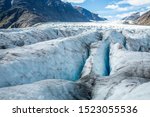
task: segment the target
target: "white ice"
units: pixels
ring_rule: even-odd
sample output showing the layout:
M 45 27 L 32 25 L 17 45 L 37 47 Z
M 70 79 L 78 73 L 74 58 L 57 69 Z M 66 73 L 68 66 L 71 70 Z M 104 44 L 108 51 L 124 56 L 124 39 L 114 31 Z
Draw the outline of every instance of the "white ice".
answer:
M 126 25 L 113 22 L 107 22 L 101 23 L 94 22 L 90 23 L 55 23 L 37 24 L 30 28 L 18 29 L 0 29 L 0 34 L 0 99 L 92 99 L 112 100 L 119 99 L 150 99 L 149 87 L 150 79 L 150 27 L 146 26 Z
M 41 80 L 48 79 L 61 79 L 72 80 L 76 80 L 80 78 L 81 71 L 88 56 L 88 48 L 90 45 L 92 43 L 99 40 L 99 33 L 94 31 L 95 32 L 85 32 L 84 34 L 68 38 L 56 40 L 40 42 L 40 43 L 29 45 L 31 46 L 25 46 L 21 48 L 16 48 L 12 49 L 4 50 L 0 53 L 0 87 L 11 86 L 22 84 L 30 83 Z

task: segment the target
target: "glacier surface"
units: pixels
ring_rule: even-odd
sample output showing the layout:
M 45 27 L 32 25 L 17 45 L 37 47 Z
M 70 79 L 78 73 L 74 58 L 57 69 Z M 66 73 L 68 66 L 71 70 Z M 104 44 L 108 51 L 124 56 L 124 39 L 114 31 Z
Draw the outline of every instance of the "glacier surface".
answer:
M 105 100 L 113 100 L 120 99 L 118 100 L 150 99 L 149 85 L 150 85 L 150 26 L 144 26 L 128 25 L 111 22 L 100 23 L 94 22 L 92 23 L 55 23 L 37 24 L 30 28 L 10 29 L 1 29 L 0 32 L 0 99 L 30 99 L 28 100 L 37 99 L 55 99 L 59 100 L 66 99 L 82 99 Z
M 20 48 L 17 48 L 5 50 L 0 54 L 1 57 L 0 62 L 0 75 L 1 73 L 0 82 L 0 87 L 12 86 L 29 83 L 42 80 L 51 78 L 52 79 L 61 79 L 74 80 L 78 80 L 80 77 L 80 73 L 86 60 L 88 56 L 88 48 L 90 45 L 92 43 L 99 40 L 99 33 L 95 32 L 85 32 L 84 34 L 64 39 L 58 40 L 47 41 L 34 44 Z
M 25 100 L 33 100 L 31 99 L 40 100 L 86 100 L 91 99 L 91 93 L 90 95 L 91 90 L 85 85 L 71 81 L 54 79 L 50 79 L 48 80 L 44 80 L 30 84 L 19 85 L 11 87 L 1 88 L 0 91 L 0 99 L 3 100 Z

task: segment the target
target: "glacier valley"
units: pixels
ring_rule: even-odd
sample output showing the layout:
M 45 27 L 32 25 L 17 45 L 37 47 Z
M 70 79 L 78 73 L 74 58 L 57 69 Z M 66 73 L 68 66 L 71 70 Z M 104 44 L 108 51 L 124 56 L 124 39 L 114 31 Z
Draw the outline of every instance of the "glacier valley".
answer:
M 149 100 L 150 98 L 150 26 L 129 25 L 110 22 L 106 22 L 102 23 L 98 22 L 84 23 L 53 23 L 37 24 L 31 27 L 26 28 L 2 29 L 0 31 L 0 100 L 20 100 L 24 99 L 31 100 L 138 100 Z

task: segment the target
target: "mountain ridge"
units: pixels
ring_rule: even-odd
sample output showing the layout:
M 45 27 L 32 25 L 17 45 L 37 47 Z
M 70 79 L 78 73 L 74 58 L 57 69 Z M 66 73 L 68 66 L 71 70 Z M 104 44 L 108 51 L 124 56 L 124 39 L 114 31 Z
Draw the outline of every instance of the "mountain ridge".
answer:
M 136 21 L 137 24 L 144 25 L 150 25 L 150 10 L 148 11 L 139 17 Z
M 124 24 L 130 24 L 143 25 L 150 25 L 150 9 L 149 11 L 141 12 L 136 12 L 126 17 L 125 17 L 122 19 Z
M 140 12 L 135 12 L 137 13 L 134 13 L 128 16 L 123 18 L 122 20 L 130 20 L 134 21 L 138 19 L 140 16 Z
M 67 2 L 63 2 L 60 0 L 37 0 L 36 2 L 33 0 L 2 0 L 0 3 L 0 28 L 13 28 L 28 27 L 33 25 L 37 23 L 48 22 L 86 22 L 90 21 L 87 17 L 82 14 L 71 5 L 72 4 Z
M 93 21 L 104 21 L 108 19 L 100 17 L 99 18 L 98 14 L 93 13 L 86 9 L 79 6 L 75 6 L 75 10 L 76 9 L 82 14 L 86 17 L 87 17 L 88 20 Z

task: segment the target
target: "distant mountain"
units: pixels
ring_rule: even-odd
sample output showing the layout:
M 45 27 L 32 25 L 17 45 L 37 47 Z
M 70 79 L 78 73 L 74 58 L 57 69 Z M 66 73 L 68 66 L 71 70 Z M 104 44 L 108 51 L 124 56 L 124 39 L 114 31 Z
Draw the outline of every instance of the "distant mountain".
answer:
M 150 11 L 149 11 L 145 13 L 136 20 L 136 23 L 142 25 L 150 25 Z
M 128 16 L 123 18 L 122 21 L 123 19 L 123 23 L 128 24 L 133 24 L 146 25 L 150 25 L 150 11 L 143 11 L 145 12 L 140 12 L 134 13 Z
M 65 22 L 86 22 L 90 20 L 88 19 L 77 10 L 69 3 L 63 2 L 60 0 L 0 0 L 0 28 L 17 27 L 24 27 L 31 26 L 37 23 L 42 22 L 50 22 L 48 21 L 56 22 L 60 21 Z
M 133 21 L 137 20 L 140 16 L 140 12 L 136 12 L 138 13 L 134 13 L 128 16 L 123 18 L 122 20 L 126 20 L 127 21 L 128 20 Z
M 93 13 L 84 8 L 76 6 L 75 5 L 75 9 L 76 9 L 90 21 L 104 21 L 108 19 L 100 17 L 99 18 L 98 14 Z

